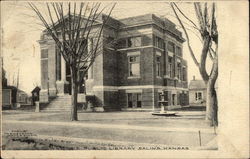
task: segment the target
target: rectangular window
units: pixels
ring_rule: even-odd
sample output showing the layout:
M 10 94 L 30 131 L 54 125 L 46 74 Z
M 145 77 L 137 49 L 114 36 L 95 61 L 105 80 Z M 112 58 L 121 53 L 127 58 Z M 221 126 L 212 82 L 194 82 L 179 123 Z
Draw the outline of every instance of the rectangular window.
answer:
M 180 79 L 181 79 L 181 64 L 179 62 L 177 65 L 177 78 Z
M 141 45 L 141 37 L 131 37 L 127 39 L 127 47 L 140 47 Z
M 120 48 L 126 48 L 127 46 L 127 39 L 121 39 L 119 40 L 118 41 L 118 45 L 117 43 L 118 47 L 118 48 L 122 49 Z
M 178 56 L 182 56 L 182 52 L 181 48 L 177 46 L 176 49 L 176 53 Z
M 141 108 L 142 106 L 142 94 L 140 93 L 129 93 L 127 94 L 128 100 L 128 108 Z
M 128 93 L 128 108 L 132 108 L 133 106 L 132 93 Z
M 195 93 L 196 101 L 202 100 L 202 92 L 197 92 Z
M 175 46 L 173 42 L 168 42 L 168 47 L 167 45 L 168 51 L 175 53 Z
M 184 66 L 183 71 L 183 76 L 182 80 L 185 81 L 186 81 L 186 68 Z
M 160 60 L 160 56 L 157 56 L 156 59 L 156 70 L 157 76 L 161 76 L 160 70 L 161 72 L 160 67 L 160 63 L 161 65 Z
M 181 99 L 181 96 L 179 92 L 177 95 L 177 105 L 180 105 L 181 101 L 180 103 Z
M 137 107 L 139 108 L 143 107 L 141 106 L 142 100 L 141 93 L 138 93 L 137 96 Z
M 128 56 L 129 60 L 129 76 L 140 76 L 140 56 Z
M 169 77 L 173 78 L 173 67 L 172 60 L 173 62 L 172 57 L 169 57 L 168 59 L 169 69 L 168 67 L 169 71 Z
M 175 105 L 175 102 L 176 94 L 172 94 L 172 105 Z
M 157 36 L 154 36 L 154 46 L 155 46 L 159 48 L 164 49 L 164 40 L 161 38 Z

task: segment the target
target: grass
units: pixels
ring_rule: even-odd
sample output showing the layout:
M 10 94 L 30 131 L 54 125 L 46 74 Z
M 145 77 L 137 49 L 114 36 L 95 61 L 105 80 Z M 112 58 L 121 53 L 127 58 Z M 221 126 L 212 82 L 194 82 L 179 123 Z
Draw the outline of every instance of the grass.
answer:
M 109 124 L 130 125 L 140 126 L 161 127 L 176 127 L 199 128 L 208 128 L 208 124 L 204 121 L 205 117 L 200 115 L 198 119 L 193 119 L 189 117 L 174 117 L 154 116 L 152 115 L 148 112 L 108 112 L 106 113 L 78 113 L 78 122 L 87 123 Z M 71 122 L 69 116 L 70 118 L 70 113 L 31 113 L 29 114 L 20 114 L 20 116 L 4 115 L 3 116 L 3 120 L 15 120 L 15 119 L 27 121 L 37 121 L 60 122 Z
M 7 124 L 3 124 L 3 128 L 4 132 L 8 132 L 14 129 L 17 130 L 26 130 L 34 134 L 53 136 L 55 135 L 57 136 L 72 137 L 76 138 L 93 139 L 103 140 L 118 141 L 131 142 L 140 143 L 161 144 L 168 145 L 191 146 L 199 146 L 199 141 L 198 132 L 160 132 L 152 130 L 127 130 L 117 129 L 95 128 L 84 128 L 80 127 L 60 126 L 40 125 L 36 127 L 32 124 L 17 124 L 9 123 Z M 208 143 L 211 139 L 215 137 L 215 134 L 202 133 L 202 143 L 204 144 Z
M 3 122 L 2 126 L 3 132 L 9 132 L 13 130 L 26 130 L 35 134 L 52 136 L 57 135 L 55 136 L 71 137 L 85 139 L 130 142 L 141 144 L 147 143 L 148 144 L 157 144 L 183 146 L 199 146 L 199 139 L 198 132 L 162 132 L 151 130 L 114 129 L 86 127 L 75 127 L 70 126 L 69 113 L 41 113 L 19 112 L 21 113 L 13 112 L 3 112 Z M 193 119 L 185 117 L 168 117 L 154 116 L 147 112 L 107 112 L 103 113 L 78 113 L 78 123 L 89 123 L 106 124 L 125 125 L 157 127 L 204 128 L 209 128 L 208 124 L 204 121 L 204 116 L 198 119 Z M 12 141 L 10 139 L 9 144 L 5 144 L 6 149 L 63 149 L 102 149 L 102 150 L 115 148 L 120 145 L 107 146 L 111 143 L 95 143 L 91 144 L 85 143 L 74 143 L 71 147 L 71 145 L 66 146 L 61 144 L 48 142 L 46 143 L 40 143 L 34 140 L 29 142 L 20 140 Z M 36 121 L 59 122 L 69 122 L 67 126 L 46 125 L 40 124 L 42 125 L 14 123 L 5 123 L 4 120 L 15 120 Z M 204 145 L 213 139 L 217 135 L 206 133 L 201 134 L 203 146 Z M 15 146 L 13 145 L 23 145 L 21 146 Z M 5 136 L 3 140 L 7 139 Z

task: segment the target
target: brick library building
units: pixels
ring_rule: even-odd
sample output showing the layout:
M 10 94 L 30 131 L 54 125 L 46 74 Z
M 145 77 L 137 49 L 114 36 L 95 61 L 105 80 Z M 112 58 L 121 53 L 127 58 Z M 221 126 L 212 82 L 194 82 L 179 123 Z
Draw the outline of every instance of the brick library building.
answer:
M 95 61 L 88 71 L 88 74 L 85 80 L 85 86 L 86 94 L 94 96 L 94 106 L 103 108 L 105 110 L 123 110 L 136 109 L 147 110 L 158 109 L 163 101 L 167 109 L 179 108 L 188 104 L 187 61 L 183 59 L 183 45 L 184 39 L 181 32 L 176 29 L 176 24 L 165 18 L 160 18 L 153 14 L 147 14 L 145 15 L 131 17 L 123 19 L 118 19 L 110 18 L 103 28 L 100 45 L 102 45 L 101 49 L 102 53 L 96 57 Z M 52 38 L 47 37 L 43 31 L 39 41 L 41 52 L 41 89 L 39 98 L 41 103 L 49 102 L 50 97 L 54 97 L 67 96 L 70 92 L 70 73 L 69 68 L 65 61 L 56 48 L 55 43 Z M 92 29 L 101 27 L 105 15 L 103 15 Z M 116 40 L 115 49 L 106 46 L 109 40 Z M 85 101 L 81 98 L 85 98 L 84 94 L 79 89 L 79 101 Z M 95 37 L 88 39 L 88 46 L 90 46 Z

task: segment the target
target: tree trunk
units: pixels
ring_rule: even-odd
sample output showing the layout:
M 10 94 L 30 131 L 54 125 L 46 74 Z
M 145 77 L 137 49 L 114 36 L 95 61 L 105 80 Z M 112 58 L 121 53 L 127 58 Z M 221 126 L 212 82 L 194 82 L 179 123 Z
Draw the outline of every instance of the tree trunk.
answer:
M 78 120 L 77 113 L 77 100 L 78 90 L 77 79 L 76 72 L 74 68 L 71 68 L 71 93 L 72 93 L 71 96 L 71 121 L 76 121 Z
M 218 124 L 217 111 L 218 107 L 217 102 L 217 96 L 216 91 L 214 85 L 210 79 L 207 84 L 207 90 L 206 107 L 207 111 L 206 112 L 206 120 L 208 120 L 211 127 L 212 126 L 217 126 Z
M 218 111 L 217 94 L 215 89 L 215 85 L 218 75 L 218 56 L 216 55 L 213 61 L 213 66 L 211 74 L 207 83 L 207 92 L 206 107 L 207 111 L 206 112 L 206 118 L 209 122 L 211 127 L 212 126 L 217 126 L 218 124 L 218 120 L 217 109 Z

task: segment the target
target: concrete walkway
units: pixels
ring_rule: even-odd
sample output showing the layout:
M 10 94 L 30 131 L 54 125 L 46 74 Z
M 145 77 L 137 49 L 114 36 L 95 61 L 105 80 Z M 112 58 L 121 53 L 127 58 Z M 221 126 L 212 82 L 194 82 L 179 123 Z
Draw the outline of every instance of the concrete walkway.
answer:
M 214 128 L 186 128 L 180 127 L 182 128 L 161 127 L 157 127 L 139 126 L 126 125 L 110 124 L 104 124 L 88 123 L 70 122 L 56 122 L 38 121 L 25 121 L 9 120 L 5 120 L 4 123 L 23 124 L 28 124 L 37 125 L 41 124 L 41 125 L 60 126 L 73 127 L 92 128 L 111 129 L 133 130 L 144 130 L 151 131 L 170 132 L 196 132 L 200 131 L 202 133 L 214 133 Z

